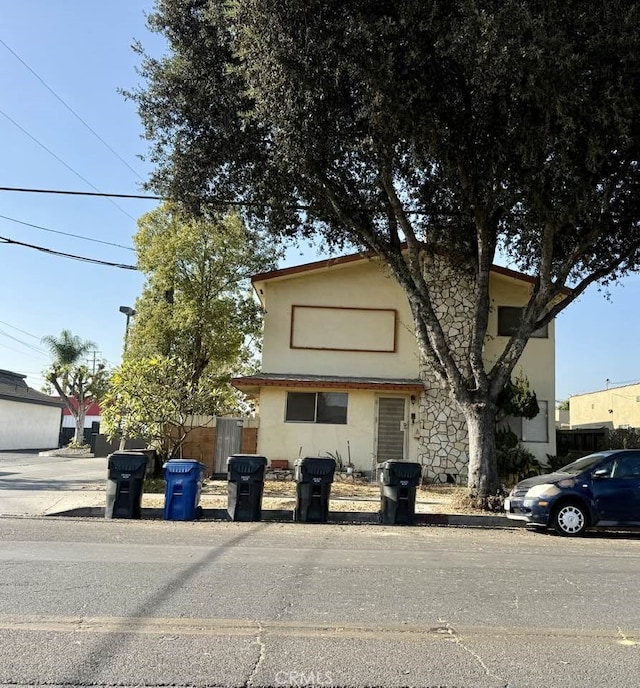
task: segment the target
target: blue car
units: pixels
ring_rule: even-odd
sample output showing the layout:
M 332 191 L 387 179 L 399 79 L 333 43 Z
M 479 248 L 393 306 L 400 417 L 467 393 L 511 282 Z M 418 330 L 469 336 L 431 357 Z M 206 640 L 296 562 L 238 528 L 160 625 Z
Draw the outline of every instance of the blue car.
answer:
M 505 501 L 506 516 L 511 519 L 524 521 L 531 526 L 550 527 L 562 536 L 580 536 L 588 527 L 640 527 L 640 449 L 598 452 L 579 459 L 551 474 L 537 476 L 518 482 Z

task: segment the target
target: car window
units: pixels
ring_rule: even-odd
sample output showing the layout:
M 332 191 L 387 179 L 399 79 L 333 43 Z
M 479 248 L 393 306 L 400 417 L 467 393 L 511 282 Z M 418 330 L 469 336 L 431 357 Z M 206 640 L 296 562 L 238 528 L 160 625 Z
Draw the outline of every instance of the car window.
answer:
M 634 454 L 628 454 L 623 456 L 617 457 L 614 463 L 613 469 L 611 474 L 613 478 L 640 478 L 640 454 Z
M 590 468 L 601 461 L 605 458 L 602 454 L 593 454 L 581 458 L 561 468 L 558 472 L 563 473 L 567 473 L 572 475 L 576 475 Z

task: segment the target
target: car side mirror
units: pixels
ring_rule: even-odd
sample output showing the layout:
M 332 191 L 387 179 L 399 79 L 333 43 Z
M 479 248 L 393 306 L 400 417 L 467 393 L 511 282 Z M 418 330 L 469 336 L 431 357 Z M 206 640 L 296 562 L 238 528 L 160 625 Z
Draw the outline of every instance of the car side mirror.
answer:
M 607 468 L 600 468 L 593 472 L 592 477 L 595 479 L 602 479 L 609 478 L 610 476 L 610 470 Z

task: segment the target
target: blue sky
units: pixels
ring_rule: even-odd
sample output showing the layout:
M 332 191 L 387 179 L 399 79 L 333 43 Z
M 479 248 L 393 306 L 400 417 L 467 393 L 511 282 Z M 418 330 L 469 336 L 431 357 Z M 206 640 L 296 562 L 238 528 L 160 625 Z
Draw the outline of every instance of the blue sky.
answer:
M 162 49 L 161 39 L 147 32 L 144 14 L 152 9 L 152 0 L 112 0 L 108 2 L 25 0 L 4 4 L 0 41 L 0 72 L 0 135 L 2 142 L 0 186 L 138 194 L 150 167 L 138 157 L 147 151 L 134 105 L 119 96 L 118 88 L 132 88 L 139 82 L 135 70 L 138 60 L 130 45 L 137 38 L 154 54 Z M 0 367 L 28 375 L 29 383 L 39 389 L 50 356 L 39 340 L 46 334 L 58 335 L 63 328 L 97 344 L 98 357 L 115 366 L 120 360 L 125 322 L 119 306 L 133 305 L 143 286 L 143 277 L 134 271 L 79 262 L 0 242 Z M 613 384 L 640 380 L 636 351 L 640 327 L 636 316 L 640 299 L 640 278 L 633 276 L 614 288 L 609 302 L 594 288 L 558 318 L 556 332 L 557 354 L 557 399 L 605 387 L 607 378 Z M 26 226 L 14 220 L 131 248 L 137 217 L 155 208 L 155 202 L 60 196 L 0 191 L 0 236 L 50 249 L 122 264 L 135 264 L 135 253 L 124 248 L 87 241 Z M 10 52 L 14 52 L 127 163 L 128 167 L 102 143 Z M 319 259 L 314 252 L 291 251 L 288 264 Z

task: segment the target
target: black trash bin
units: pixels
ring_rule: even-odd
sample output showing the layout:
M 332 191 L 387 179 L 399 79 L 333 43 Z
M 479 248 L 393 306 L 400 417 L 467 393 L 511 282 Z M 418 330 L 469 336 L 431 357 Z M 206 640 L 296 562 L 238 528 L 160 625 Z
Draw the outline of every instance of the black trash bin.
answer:
M 416 488 L 420 485 L 422 466 L 418 463 L 395 460 L 384 461 L 381 477 L 381 505 L 379 515 L 381 524 L 396 524 L 413 525 L 415 512 Z
M 335 470 L 335 460 L 327 457 L 305 457 L 295 462 L 295 477 L 297 485 L 297 494 L 296 507 L 294 513 L 294 521 L 316 523 L 326 523 L 328 518 L 330 494 Z
M 262 496 L 264 485 L 264 476 L 267 460 L 264 456 L 248 454 L 236 454 L 229 457 L 227 461 L 228 475 L 228 514 L 233 521 L 261 521 Z
M 106 494 L 105 519 L 120 518 L 141 519 L 141 504 L 143 492 L 143 483 L 148 461 L 148 454 L 144 452 L 130 451 L 116 451 L 108 456 L 108 476 Z

